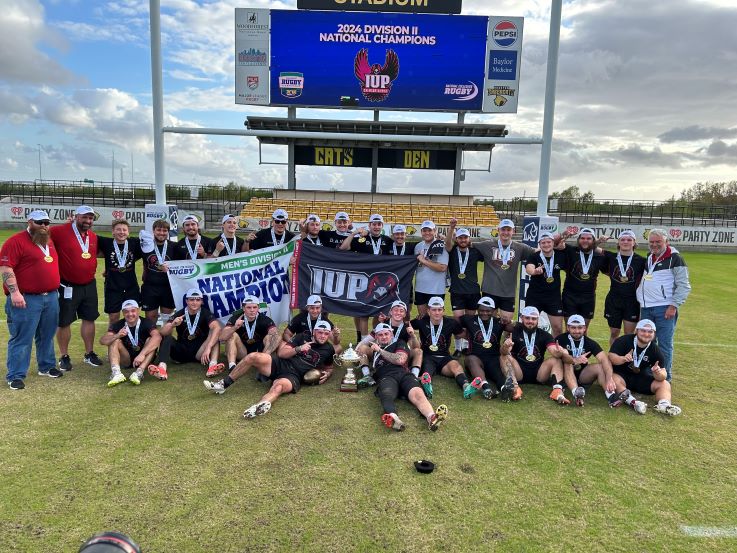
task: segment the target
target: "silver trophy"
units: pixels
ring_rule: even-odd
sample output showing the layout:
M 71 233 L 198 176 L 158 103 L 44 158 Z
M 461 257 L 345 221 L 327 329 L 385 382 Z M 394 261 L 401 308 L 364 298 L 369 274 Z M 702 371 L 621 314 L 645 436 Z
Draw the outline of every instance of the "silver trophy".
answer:
M 344 368 L 346 372 L 341 382 L 340 387 L 340 392 L 357 392 L 358 388 L 357 381 L 354 371 L 360 364 L 360 355 L 352 348 L 352 344 L 349 344 L 348 348 L 339 355 L 337 353 L 334 357 L 334 364 L 339 367 Z

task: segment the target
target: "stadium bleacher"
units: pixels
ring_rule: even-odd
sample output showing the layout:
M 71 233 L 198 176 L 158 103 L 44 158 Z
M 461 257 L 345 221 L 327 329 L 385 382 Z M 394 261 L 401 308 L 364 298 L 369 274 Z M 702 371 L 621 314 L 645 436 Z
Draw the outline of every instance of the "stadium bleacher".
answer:
M 458 218 L 459 226 L 497 227 L 500 219 L 492 206 L 472 205 L 468 206 L 450 205 L 434 205 L 402 203 L 356 202 L 347 202 L 323 200 L 310 200 L 275 198 L 255 198 L 245 204 L 241 212 L 241 218 L 269 218 L 276 208 L 287 209 L 291 220 L 301 220 L 310 214 L 316 214 L 325 221 L 330 222 L 337 211 L 346 211 L 355 222 L 367 221 L 372 213 L 381 213 L 387 223 L 395 224 L 420 225 L 423 221 L 429 219 L 440 225 L 447 225 L 452 217 Z

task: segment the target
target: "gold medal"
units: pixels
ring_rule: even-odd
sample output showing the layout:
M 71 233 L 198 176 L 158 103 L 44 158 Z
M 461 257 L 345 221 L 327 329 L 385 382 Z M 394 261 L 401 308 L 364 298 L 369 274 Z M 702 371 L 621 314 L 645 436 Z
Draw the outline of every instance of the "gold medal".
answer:
M 132 349 L 137 352 L 138 351 L 142 348 L 138 345 L 134 345 Z
M 120 271 L 121 273 L 126 271 L 126 267 L 119 267 L 118 269 L 119 273 Z
M 511 267 L 507 264 L 502 264 L 501 267 L 502 270 L 507 270 Z
M 194 334 L 190 334 L 187 338 L 190 342 L 191 341 L 195 340 L 196 336 Z
M 554 281 L 554 277 L 548 277 L 545 279 L 547 283 L 553 283 Z
M 490 343 L 492 342 L 486 341 L 482 343 L 483 348 L 487 349 L 491 348 L 492 344 Z
M 53 258 L 49 255 L 44 257 L 44 261 L 48 263 L 52 263 L 53 262 Z
M 166 270 L 163 264 L 158 264 L 156 267 L 156 269 L 160 272 L 166 272 Z
M 366 238 L 364 237 L 360 237 L 362 238 L 359 238 L 358 242 L 363 244 L 364 243 L 366 242 Z
M 462 280 L 466 278 L 466 277 L 465 273 L 460 273 L 456 276 L 458 276 L 458 278 Z
M 647 280 L 652 280 L 653 276 L 650 274 L 646 274 L 645 276 L 644 274 L 644 279 Z
M 85 259 L 90 259 L 92 257 L 90 253 L 88 252 L 83 252 L 81 255 L 82 258 Z
M 253 344 L 257 341 L 256 340 L 252 338 L 248 338 L 250 339 L 247 339 L 247 344 Z
M 525 358 L 527 362 L 532 362 L 536 360 L 536 356 L 534 355 L 527 355 Z
M 588 280 L 590 279 L 590 275 L 588 274 L 581 274 L 581 280 Z
M 621 276 L 619 280 L 623 283 L 627 283 L 629 279 L 628 278 L 627 276 Z
M 439 350 L 437 349 L 439 349 L 437 345 L 433 344 L 429 346 L 429 350 L 434 352 Z

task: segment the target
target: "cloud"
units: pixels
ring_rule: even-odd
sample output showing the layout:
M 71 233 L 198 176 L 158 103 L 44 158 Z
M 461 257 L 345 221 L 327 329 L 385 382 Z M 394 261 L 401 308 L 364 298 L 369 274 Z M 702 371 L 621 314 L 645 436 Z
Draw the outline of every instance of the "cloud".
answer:
M 677 127 L 659 135 L 658 138 L 662 143 L 672 143 L 682 141 L 696 141 L 717 138 L 732 138 L 737 136 L 737 128 L 704 127 L 696 125 L 685 127 Z

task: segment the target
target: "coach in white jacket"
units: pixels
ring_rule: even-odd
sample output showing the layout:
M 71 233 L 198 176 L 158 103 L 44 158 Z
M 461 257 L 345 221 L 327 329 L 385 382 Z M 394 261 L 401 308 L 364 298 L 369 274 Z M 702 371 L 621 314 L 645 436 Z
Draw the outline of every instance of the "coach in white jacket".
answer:
M 667 380 L 670 381 L 672 376 L 673 340 L 680 306 L 686 301 L 691 289 L 688 270 L 685 262 L 678 251 L 669 246 L 666 230 L 653 228 L 649 233 L 648 238 L 650 252 L 647 258 L 647 267 L 637 289 L 637 298 L 641 309 L 640 318 L 654 321 L 658 330 L 657 336 L 658 346 L 664 357 Z

